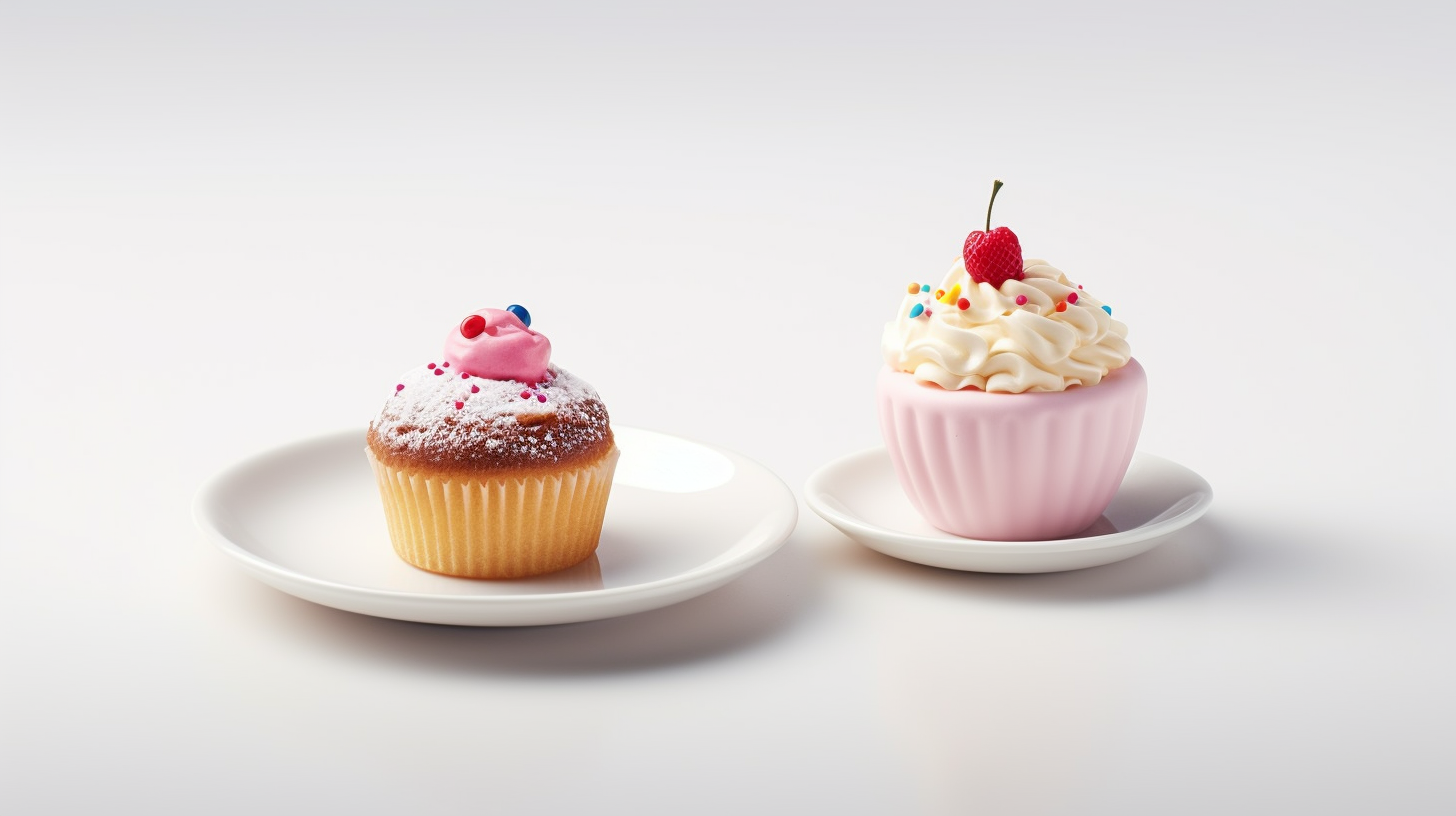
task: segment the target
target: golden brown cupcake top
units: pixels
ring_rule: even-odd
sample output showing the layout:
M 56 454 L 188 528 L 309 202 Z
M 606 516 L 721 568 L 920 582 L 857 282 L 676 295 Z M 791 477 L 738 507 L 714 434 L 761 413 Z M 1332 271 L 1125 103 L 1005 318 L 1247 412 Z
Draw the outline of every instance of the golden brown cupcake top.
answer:
M 590 384 L 552 365 L 543 381 L 530 386 L 513 380 L 485 379 L 451 369 L 447 362 L 430 364 L 405 374 L 368 429 L 368 444 L 374 455 L 387 465 L 461 475 L 497 477 L 518 473 L 524 475 L 561 470 L 596 462 L 614 447 L 606 407 Z

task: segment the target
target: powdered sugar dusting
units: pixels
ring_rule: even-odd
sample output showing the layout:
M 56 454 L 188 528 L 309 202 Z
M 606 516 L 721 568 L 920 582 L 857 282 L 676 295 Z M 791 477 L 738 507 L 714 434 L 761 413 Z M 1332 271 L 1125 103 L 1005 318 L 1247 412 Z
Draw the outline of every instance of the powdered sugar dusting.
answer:
M 438 367 L 424 366 L 405 373 L 371 425 L 375 439 L 389 450 L 441 466 L 500 467 L 526 465 L 548 465 L 577 457 L 584 452 L 601 446 L 610 434 L 607 413 L 593 387 L 554 365 L 540 384 L 472 377 L 437 376 Z

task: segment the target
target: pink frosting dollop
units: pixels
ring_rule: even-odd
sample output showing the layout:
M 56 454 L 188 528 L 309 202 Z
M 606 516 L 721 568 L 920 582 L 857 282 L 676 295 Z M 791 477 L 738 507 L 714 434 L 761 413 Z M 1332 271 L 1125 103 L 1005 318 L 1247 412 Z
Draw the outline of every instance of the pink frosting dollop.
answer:
M 446 336 L 444 358 L 454 370 L 476 377 L 499 380 L 513 380 L 526 384 L 534 384 L 545 380 L 550 360 L 550 341 L 543 335 L 530 329 L 514 314 L 506 310 L 487 308 L 470 314 Z M 473 320 L 474 315 L 484 319 L 484 326 Z M 479 330 L 472 338 L 466 333 Z

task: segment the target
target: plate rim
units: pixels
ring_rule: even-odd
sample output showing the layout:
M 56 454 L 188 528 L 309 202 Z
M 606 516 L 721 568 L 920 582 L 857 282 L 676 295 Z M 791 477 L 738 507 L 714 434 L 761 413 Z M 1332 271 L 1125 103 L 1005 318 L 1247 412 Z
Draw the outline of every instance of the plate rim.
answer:
M 781 519 L 760 537 L 760 542 L 740 547 L 742 539 L 714 558 L 671 576 L 626 586 L 584 590 L 503 595 L 446 594 L 377 588 L 345 583 L 297 571 L 263 557 L 231 540 L 214 522 L 212 515 L 222 507 L 221 492 L 227 481 L 241 471 L 309 447 L 328 448 L 356 438 L 362 448 L 365 432 L 363 427 L 329 430 L 301 437 L 237 459 L 208 476 L 195 492 L 191 507 L 193 522 L 204 537 L 270 586 L 309 601 L 341 609 L 345 607 L 298 595 L 262 576 L 328 593 L 375 600 L 387 604 L 425 604 L 454 611 L 502 609 L 530 612 L 565 604 L 578 609 L 599 604 L 626 609 L 600 609 L 590 616 L 566 615 L 543 623 L 583 621 L 608 618 L 670 605 L 701 593 L 673 596 L 700 588 L 705 592 L 734 579 L 781 548 L 797 527 L 799 509 L 794 493 L 776 473 L 749 457 L 723 447 L 675 434 L 616 423 L 613 430 L 652 434 L 709 448 L 772 479 L 780 499 L 762 515 L 764 520 Z M 630 602 L 661 598 L 669 597 L 668 603 L 638 608 Z M 360 614 L 403 620 L 421 619 L 347 609 Z M 498 624 L 476 622 L 463 625 L 523 625 L 516 621 Z
M 805 502 L 817 515 L 852 538 L 851 530 L 875 539 L 891 541 L 902 546 L 948 553 L 992 555 L 1013 555 L 1054 554 L 1116 548 L 1164 536 L 1192 523 L 1205 514 L 1211 505 L 1213 496 L 1211 485 L 1198 473 L 1175 461 L 1139 450 L 1135 451 L 1132 463 L 1149 462 L 1178 469 L 1196 481 L 1198 487 L 1188 494 L 1195 497 L 1193 502 L 1167 518 L 1129 530 L 1085 537 L 1026 541 L 985 540 L 957 537 L 947 540 L 879 527 L 861 519 L 848 516 L 823 501 L 834 495 L 822 485 L 836 472 L 857 462 L 883 455 L 888 461 L 888 450 L 883 446 L 876 446 L 839 457 L 817 468 L 805 482 Z

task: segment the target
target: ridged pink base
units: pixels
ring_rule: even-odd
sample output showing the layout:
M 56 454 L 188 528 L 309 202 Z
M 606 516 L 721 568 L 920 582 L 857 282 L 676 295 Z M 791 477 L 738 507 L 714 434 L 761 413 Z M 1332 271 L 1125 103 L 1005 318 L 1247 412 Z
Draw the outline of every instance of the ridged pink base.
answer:
M 881 430 L 899 481 L 913 505 L 935 527 L 960 536 L 985 540 L 1046 540 L 1066 537 L 1090 526 L 1106 510 L 1125 475 L 1137 443 L 1146 405 L 1146 374 L 1134 359 L 1093 386 L 1077 386 L 1062 392 L 988 393 L 972 389 L 951 391 L 917 382 L 910 374 L 883 368 L 877 381 Z

